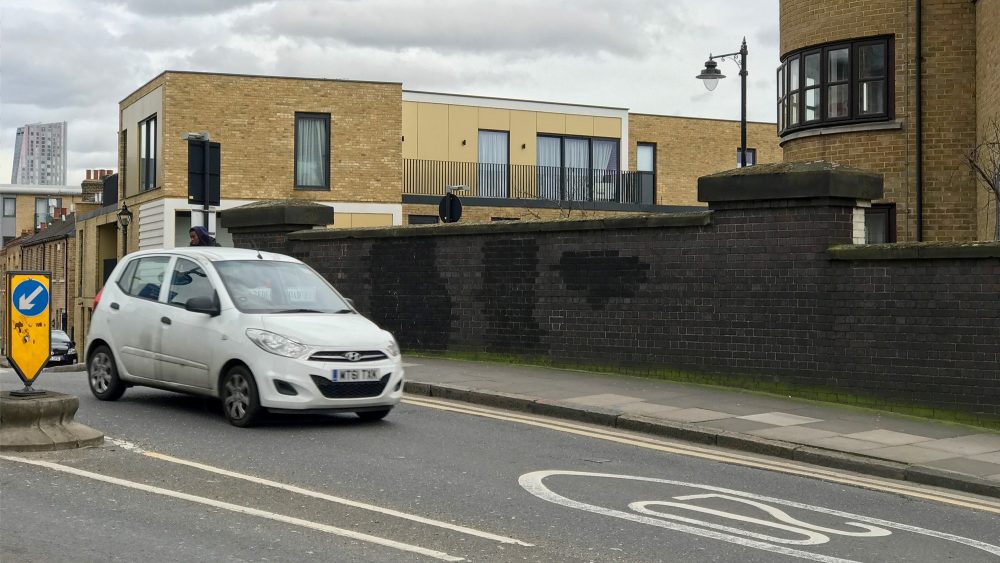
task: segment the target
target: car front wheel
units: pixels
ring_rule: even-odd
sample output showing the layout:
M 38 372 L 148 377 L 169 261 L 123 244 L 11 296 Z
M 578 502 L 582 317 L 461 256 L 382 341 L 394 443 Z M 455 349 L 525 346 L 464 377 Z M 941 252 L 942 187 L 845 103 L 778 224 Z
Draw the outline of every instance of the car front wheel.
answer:
M 222 386 L 222 399 L 225 416 L 230 423 L 238 427 L 249 427 L 256 423 L 262 412 L 256 385 L 252 374 L 245 366 L 235 366 L 226 373 Z
M 102 345 L 93 352 L 88 363 L 88 382 L 93 395 L 98 399 L 104 401 L 113 401 L 119 399 L 125 391 L 126 386 L 119 378 L 114 358 L 109 348 Z

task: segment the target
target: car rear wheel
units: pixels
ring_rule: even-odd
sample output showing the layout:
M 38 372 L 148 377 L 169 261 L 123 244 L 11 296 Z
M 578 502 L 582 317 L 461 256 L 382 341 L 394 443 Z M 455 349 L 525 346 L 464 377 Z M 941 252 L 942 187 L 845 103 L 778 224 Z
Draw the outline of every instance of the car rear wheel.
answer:
M 119 378 L 115 361 L 109 347 L 101 345 L 93 352 L 88 363 L 88 382 L 93 395 L 98 399 L 104 401 L 113 401 L 119 399 L 125 391 L 126 386 Z
M 241 366 L 232 367 L 226 374 L 222 386 L 222 397 L 224 413 L 228 421 L 236 427 L 249 427 L 257 422 L 262 412 L 257 389 L 252 373 L 245 367 Z
M 391 409 L 381 409 L 383 410 L 365 411 L 357 412 L 355 413 L 361 420 L 366 421 L 376 421 L 380 420 L 384 418 L 390 413 Z

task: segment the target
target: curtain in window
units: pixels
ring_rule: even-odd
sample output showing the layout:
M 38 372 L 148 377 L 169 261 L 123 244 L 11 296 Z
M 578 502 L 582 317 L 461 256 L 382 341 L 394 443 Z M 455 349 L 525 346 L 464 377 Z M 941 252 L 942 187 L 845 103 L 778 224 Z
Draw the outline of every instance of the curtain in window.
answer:
M 589 161 L 590 143 L 585 139 L 565 139 L 564 144 L 566 175 L 566 199 L 572 201 L 584 201 L 589 199 L 589 187 L 590 165 Z
M 508 132 L 486 131 L 479 131 L 478 144 L 478 197 L 493 197 L 504 198 L 508 197 L 507 180 L 508 176 L 507 165 L 509 143 L 508 138 Z
M 592 184 L 594 188 L 594 201 L 614 201 L 616 197 L 616 192 L 618 175 L 617 142 L 608 140 L 592 140 L 593 157 Z
M 561 149 L 560 139 L 552 137 L 537 137 L 537 158 L 538 194 L 541 199 L 560 200 L 562 188 Z
M 327 148 L 326 120 L 322 118 L 297 117 L 296 160 L 296 186 L 315 187 L 327 187 L 325 171 Z

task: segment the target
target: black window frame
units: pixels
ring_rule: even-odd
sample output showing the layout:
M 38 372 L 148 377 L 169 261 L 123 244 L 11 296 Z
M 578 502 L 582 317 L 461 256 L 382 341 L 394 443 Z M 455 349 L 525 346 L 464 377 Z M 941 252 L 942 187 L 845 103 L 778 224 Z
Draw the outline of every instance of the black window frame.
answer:
M 304 112 L 296 112 L 294 116 L 293 159 L 293 184 L 295 190 L 308 191 L 330 191 L 331 187 L 331 161 L 330 163 L 332 134 L 331 125 L 331 113 Z M 299 127 L 300 123 L 300 119 L 320 119 L 324 121 L 326 135 L 325 152 L 323 160 L 324 170 L 324 181 L 323 185 L 300 185 L 298 182 Z
M 156 189 L 157 165 L 157 133 L 158 129 L 157 114 L 153 114 L 138 123 L 139 143 L 137 150 L 139 162 L 139 187 L 140 193 Z
M 643 141 L 641 142 L 637 142 L 636 147 L 636 171 L 642 173 L 651 173 L 652 175 L 654 186 L 656 181 L 657 169 L 657 143 L 653 142 L 647 142 Z M 652 150 L 652 171 L 647 171 L 639 170 L 638 162 L 639 148 L 641 147 L 650 147 Z
M 544 133 L 538 132 L 536 136 L 536 145 L 538 138 L 553 138 L 559 140 L 560 169 L 561 189 L 560 201 L 578 201 L 565 199 L 565 192 L 568 179 L 566 172 L 566 140 L 586 140 L 588 144 L 588 164 L 586 169 L 588 173 L 588 187 L 590 195 L 593 196 L 593 174 L 598 170 L 594 166 L 594 141 L 609 141 L 614 142 L 615 150 L 614 154 L 615 160 L 615 173 L 620 175 L 622 166 L 621 151 L 622 139 L 618 138 L 580 135 L 573 135 L 553 133 Z M 536 153 L 536 168 L 540 168 L 544 165 L 538 164 L 538 157 Z M 579 200 L 583 202 L 592 200 Z
M 871 215 L 885 215 L 885 222 L 884 243 L 897 243 L 896 203 L 876 203 L 865 209 L 866 224 L 865 237 L 865 243 L 870 245 L 867 228 L 867 217 Z
M 810 46 L 786 54 L 776 72 L 777 91 L 778 135 L 784 136 L 790 133 L 821 127 L 889 121 L 895 118 L 895 59 L 894 55 L 895 39 L 890 35 L 849 39 Z M 859 51 L 873 45 L 881 45 L 884 50 L 884 76 L 872 78 L 860 78 Z M 882 112 L 862 114 L 860 110 L 862 83 L 883 80 L 882 94 L 884 98 L 884 107 Z M 828 103 L 830 87 L 847 84 L 848 95 L 846 116 L 829 116 Z M 829 75 L 830 66 L 829 61 L 830 53 L 847 48 L 848 60 L 848 80 L 832 81 Z M 805 58 L 817 54 L 820 60 L 819 81 L 817 85 L 807 87 L 805 83 L 806 67 Z M 817 119 L 806 121 L 806 91 L 816 89 L 819 94 Z M 790 71 L 793 63 L 797 64 L 797 88 L 792 89 L 792 75 Z M 797 114 L 793 116 L 791 111 L 793 95 L 797 101 L 796 108 Z

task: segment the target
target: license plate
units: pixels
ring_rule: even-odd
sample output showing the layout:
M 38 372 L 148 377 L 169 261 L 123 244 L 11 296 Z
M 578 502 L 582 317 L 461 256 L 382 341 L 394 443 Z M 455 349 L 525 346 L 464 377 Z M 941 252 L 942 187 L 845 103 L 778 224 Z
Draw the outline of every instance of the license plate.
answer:
M 375 369 L 334 369 L 332 372 L 332 382 L 351 382 L 378 381 L 380 377 L 379 370 Z
M 61 361 L 63 358 L 63 356 L 59 355 L 53 355 L 50 357 L 50 361 Z

